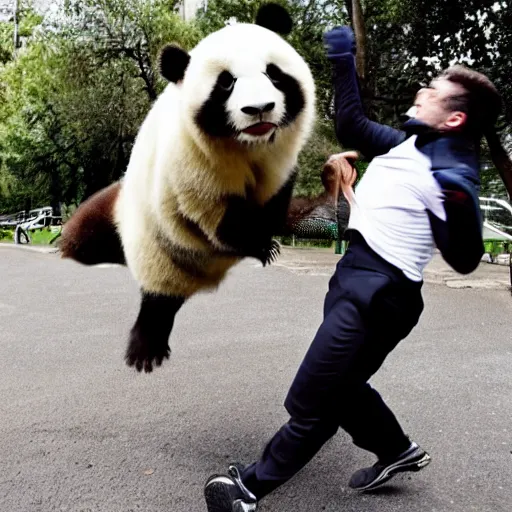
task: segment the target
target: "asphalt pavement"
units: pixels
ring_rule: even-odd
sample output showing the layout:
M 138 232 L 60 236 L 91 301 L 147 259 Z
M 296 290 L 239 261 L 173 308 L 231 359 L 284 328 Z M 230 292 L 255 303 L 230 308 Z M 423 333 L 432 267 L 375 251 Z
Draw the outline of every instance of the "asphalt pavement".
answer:
M 281 402 L 320 321 L 328 279 L 338 257 L 330 251 L 286 250 L 275 266 L 264 268 L 253 259 L 239 264 L 216 292 L 194 297 L 179 313 L 171 339 L 172 357 L 152 374 L 139 374 L 124 364 L 123 357 L 128 332 L 138 312 L 138 288 L 125 268 L 112 266 L 85 267 L 52 254 L 0 246 L 0 512 L 66 511 L 71 512 L 204 512 L 203 485 L 209 474 L 225 470 L 228 461 L 250 462 L 258 456 L 268 439 L 288 419 Z M 430 452 L 433 463 L 420 473 L 391 480 L 390 484 L 371 494 L 358 494 L 347 487 L 351 472 L 374 462 L 373 457 L 352 445 L 347 435 L 340 431 L 299 475 L 260 504 L 262 512 L 471 512 L 510 512 L 512 505 L 512 296 L 507 288 L 509 268 L 483 264 L 475 274 L 460 279 L 437 258 L 428 269 L 424 291 L 426 310 L 416 330 L 392 353 L 372 382 L 396 413 L 408 434 Z

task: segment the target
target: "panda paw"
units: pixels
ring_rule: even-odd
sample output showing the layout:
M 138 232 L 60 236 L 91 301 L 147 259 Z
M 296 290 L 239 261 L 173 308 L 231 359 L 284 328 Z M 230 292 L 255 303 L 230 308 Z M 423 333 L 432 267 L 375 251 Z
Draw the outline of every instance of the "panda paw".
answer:
M 269 246 L 262 250 L 261 258 L 259 258 L 263 265 L 264 266 L 272 263 L 277 260 L 277 259 L 280 254 L 280 244 L 275 240 L 271 240 Z
M 160 339 L 154 336 L 148 336 L 135 327 L 131 332 L 128 346 L 125 357 L 126 362 L 128 366 L 133 367 L 139 372 L 151 373 L 154 366 L 160 367 L 164 359 L 169 359 L 171 351 L 167 339 Z

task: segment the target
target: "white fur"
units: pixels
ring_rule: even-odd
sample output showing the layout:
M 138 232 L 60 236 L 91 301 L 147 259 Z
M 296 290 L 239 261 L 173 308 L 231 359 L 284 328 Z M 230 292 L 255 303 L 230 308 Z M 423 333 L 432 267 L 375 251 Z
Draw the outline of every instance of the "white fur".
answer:
M 285 108 L 284 94 L 273 86 L 269 78 L 263 74 L 259 69 L 255 72 L 238 77 L 232 94 L 228 100 L 227 105 L 232 123 L 237 129 L 242 130 L 260 121 L 272 123 L 278 125 L 286 113 Z M 261 115 L 251 115 L 244 113 L 241 108 L 252 105 L 275 103 L 274 109 Z M 252 143 L 262 139 L 268 141 L 275 130 L 271 130 L 268 134 L 257 136 L 243 133 L 239 135 L 239 140 Z
M 262 204 L 272 197 L 288 179 L 296 164 L 298 154 L 310 134 L 314 116 L 314 83 L 307 65 L 291 46 L 275 33 L 256 25 L 240 24 L 226 27 L 204 39 L 190 53 L 191 59 L 181 85 L 169 84 L 155 103 L 141 127 L 135 143 L 116 207 L 115 217 L 129 268 L 144 291 L 188 297 L 200 289 L 217 286 L 229 268 L 237 262 L 237 258 L 213 255 L 206 260 L 203 278 L 193 278 L 175 266 L 169 258 L 165 246 L 156 237 L 157 232 L 186 249 L 204 251 L 207 255 L 214 248 L 224 248 L 214 235 L 227 207 L 221 198 L 229 194 L 244 195 L 247 183 L 254 188 L 257 200 Z M 268 62 L 273 62 L 285 72 L 295 77 L 302 86 L 306 102 L 305 108 L 291 125 L 276 130 L 274 143 L 268 142 L 272 132 L 259 137 L 241 133 L 238 139 L 214 140 L 201 131 L 194 121 L 194 116 L 208 97 L 220 72 L 226 69 L 238 78 L 234 91 L 227 104 L 232 124 L 241 130 L 260 120 L 241 112 L 242 106 L 272 102 L 276 104 L 274 109 L 264 115 L 264 120 L 278 124 L 285 112 L 284 95 L 274 87 L 264 73 Z M 182 214 L 197 223 L 208 236 L 209 244 L 186 228 Z

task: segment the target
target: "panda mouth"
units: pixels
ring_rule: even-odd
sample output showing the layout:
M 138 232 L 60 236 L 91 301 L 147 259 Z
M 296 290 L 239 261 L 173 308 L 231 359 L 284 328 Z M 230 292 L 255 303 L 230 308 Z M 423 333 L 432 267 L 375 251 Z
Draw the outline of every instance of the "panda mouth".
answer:
M 260 136 L 265 135 L 271 131 L 277 128 L 277 124 L 266 122 L 261 122 L 250 126 L 242 130 L 242 134 L 243 133 L 256 136 Z

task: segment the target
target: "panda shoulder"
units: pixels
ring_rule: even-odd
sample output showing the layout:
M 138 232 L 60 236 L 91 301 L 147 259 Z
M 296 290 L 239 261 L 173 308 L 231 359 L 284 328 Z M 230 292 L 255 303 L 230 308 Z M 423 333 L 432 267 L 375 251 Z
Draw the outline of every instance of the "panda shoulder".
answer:
M 170 104 L 175 103 L 179 103 L 181 95 L 181 85 L 170 82 L 166 86 L 159 98 L 160 103 Z
M 178 113 L 180 107 L 181 89 L 175 84 L 169 83 L 156 99 L 149 110 L 142 124 L 141 128 L 147 127 L 149 125 L 153 127 L 159 124 L 159 119 L 164 118 L 168 124 L 168 119 L 178 119 L 178 115 L 171 115 L 174 113 Z

